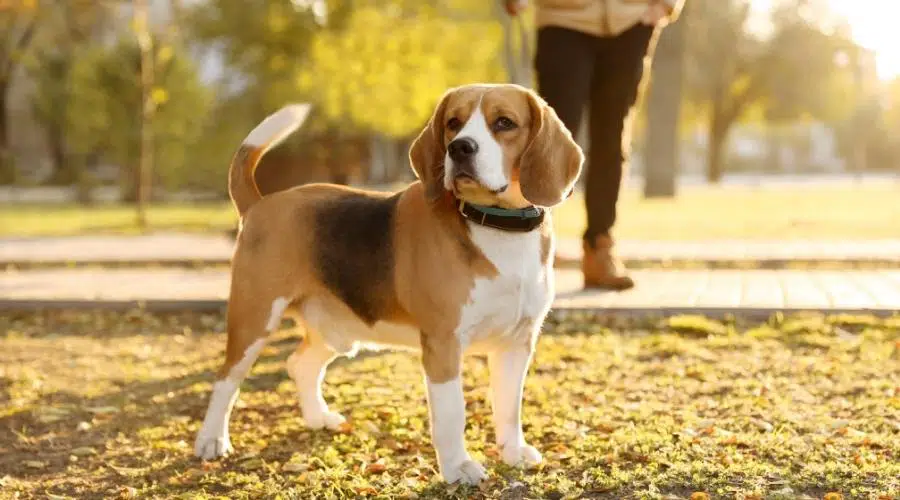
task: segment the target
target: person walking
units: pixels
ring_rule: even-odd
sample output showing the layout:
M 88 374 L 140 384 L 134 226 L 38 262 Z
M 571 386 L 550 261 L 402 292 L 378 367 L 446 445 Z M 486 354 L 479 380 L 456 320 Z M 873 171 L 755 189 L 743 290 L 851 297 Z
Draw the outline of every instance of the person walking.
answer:
M 585 203 L 587 214 L 587 227 L 583 235 L 583 270 L 585 288 L 622 290 L 634 287 L 634 282 L 615 253 L 612 235 L 624 164 L 627 160 L 630 140 L 630 115 L 642 88 L 659 31 L 679 16 L 685 0 L 536 0 L 537 43 L 534 67 L 537 77 L 537 91 L 554 110 L 574 137 L 579 133 L 583 109 L 588 105 L 589 140 L 585 173 Z M 519 15 L 527 6 L 527 0 L 504 0 L 507 12 L 512 16 Z

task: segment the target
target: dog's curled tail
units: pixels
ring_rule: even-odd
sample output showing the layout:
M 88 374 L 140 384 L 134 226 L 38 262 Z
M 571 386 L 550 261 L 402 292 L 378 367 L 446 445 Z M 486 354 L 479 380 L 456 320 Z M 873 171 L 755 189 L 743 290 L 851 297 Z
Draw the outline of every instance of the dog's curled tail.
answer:
M 310 104 L 289 104 L 268 116 L 253 129 L 246 137 L 233 157 L 230 165 L 228 189 L 232 201 L 241 218 L 248 209 L 262 197 L 255 180 L 254 173 L 262 157 L 267 151 L 281 142 L 288 136 L 299 128 L 305 121 L 311 108 Z

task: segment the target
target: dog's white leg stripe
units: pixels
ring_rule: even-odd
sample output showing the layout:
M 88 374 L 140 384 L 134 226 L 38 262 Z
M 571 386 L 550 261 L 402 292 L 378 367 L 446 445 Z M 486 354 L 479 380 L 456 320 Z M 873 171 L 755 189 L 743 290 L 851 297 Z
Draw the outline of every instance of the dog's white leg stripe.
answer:
M 265 339 L 259 339 L 248 347 L 242 359 L 231 368 L 226 377 L 214 383 L 212 392 L 206 414 L 195 444 L 195 454 L 204 459 L 211 459 L 227 454 L 232 450 L 228 428 L 228 424 L 233 407 L 238 397 L 240 384 L 249 373 L 265 344 Z
M 541 461 L 540 453 L 526 444 L 521 425 L 521 411 L 524 382 L 531 356 L 530 351 L 524 348 L 519 348 L 492 353 L 489 358 L 489 364 L 492 400 L 493 418 L 497 442 L 504 462 L 510 465 L 533 464 Z
M 284 313 L 290 302 L 284 297 L 278 297 L 272 303 L 270 316 L 266 327 L 266 331 L 271 332 L 278 328 Z

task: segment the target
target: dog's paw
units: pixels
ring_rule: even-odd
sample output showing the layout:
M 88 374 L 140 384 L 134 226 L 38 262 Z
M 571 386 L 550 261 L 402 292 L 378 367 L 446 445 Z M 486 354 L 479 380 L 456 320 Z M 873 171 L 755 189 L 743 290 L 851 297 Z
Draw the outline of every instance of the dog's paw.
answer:
M 543 458 L 536 448 L 524 443 L 507 445 L 501 449 L 501 457 L 504 463 L 510 466 L 519 467 L 531 467 L 540 464 Z
M 339 430 L 346 421 L 346 419 L 339 413 L 331 411 L 326 411 L 318 415 L 308 418 L 304 417 L 307 428 L 315 430 L 326 428 L 334 431 Z
M 487 478 L 487 473 L 483 466 L 474 460 L 469 459 L 454 467 L 450 467 L 446 470 L 442 471 L 442 475 L 445 481 L 449 483 L 454 483 L 458 482 L 469 485 L 477 485 L 483 480 Z
M 195 442 L 194 452 L 196 456 L 204 460 L 211 460 L 228 455 L 233 452 L 233 448 L 227 435 L 223 436 L 206 436 L 201 434 L 197 438 Z

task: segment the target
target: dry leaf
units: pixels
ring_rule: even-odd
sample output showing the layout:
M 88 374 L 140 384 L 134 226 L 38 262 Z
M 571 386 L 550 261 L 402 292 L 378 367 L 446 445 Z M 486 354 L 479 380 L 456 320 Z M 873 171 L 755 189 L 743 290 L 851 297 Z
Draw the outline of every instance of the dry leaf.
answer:
M 76 456 L 81 457 L 96 455 L 97 451 L 94 448 L 85 446 L 86 447 L 81 447 L 73 449 L 70 452 L 71 454 Z
M 305 472 L 310 469 L 309 465 L 304 463 L 288 462 L 282 466 L 282 471 L 292 473 Z

